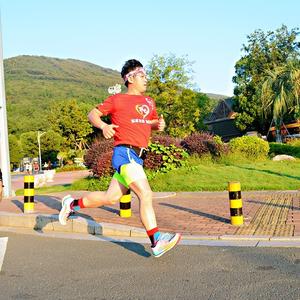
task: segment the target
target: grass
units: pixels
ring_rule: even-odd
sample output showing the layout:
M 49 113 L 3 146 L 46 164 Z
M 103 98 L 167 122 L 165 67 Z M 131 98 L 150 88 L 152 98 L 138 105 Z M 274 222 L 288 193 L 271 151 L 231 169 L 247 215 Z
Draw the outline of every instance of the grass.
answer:
M 207 157 L 205 158 L 190 157 L 186 166 L 179 169 L 164 173 L 153 174 L 149 171 L 150 185 L 154 191 L 222 191 L 227 190 L 227 185 L 229 181 L 239 181 L 243 190 L 296 190 L 300 188 L 300 175 L 299 158 L 295 161 L 281 161 L 277 162 L 270 160 L 263 160 L 255 162 L 249 161 L 237 156 L 227 156 L 216 162 Z M 92 191 L 99 190 L 106 190 L 110 182 L 110 178 L 104 178 L 100 179 L 92 178 L 85 178 L 77 181 L 70 185 L 56 186 L 40 188 L 35 190 L 35 194 L 41 194 L 71 190 L 88 190 Z M 24 190 L 18 190 L 16 194 L 22 195 Z
M 66 185 L 61 185 L 51 186 L 47 187 L 35 188 L 35 195 L 40 195 L 52 193 L 61 192 L 71 190 L 73 190 L 71 186 L 73 186 L 70 184 L 64 184 Z M 24 194 L 24 189 L 20 189 L 16 191 L 16 195 L 19 196 L 25 195 Z
M 154 191 L 220 191 L 227 190 L 227 185 L 229 181 L 240 181 L 243 190 L 295 190 L 300 188 L 300 171 L 299 164 L 300 160 L 294 161 L 285 161 L 275 162 L 268 160 L 250 163 L 249 161 L 238 160 L 214 162 L 207 160 L 202 160 L 193 158 L 190 162 L 188 166 L 173 171 L 167 174 L 158 174 L 151 182 L 151 186 Z

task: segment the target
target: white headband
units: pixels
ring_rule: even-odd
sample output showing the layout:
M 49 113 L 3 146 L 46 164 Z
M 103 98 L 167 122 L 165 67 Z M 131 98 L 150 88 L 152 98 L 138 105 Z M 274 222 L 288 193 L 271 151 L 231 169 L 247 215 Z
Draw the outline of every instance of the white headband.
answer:
M 145 75 L 146 75 L 146 72 L 144 68 L 143 67 L 139 67 L 134 70 L 128 73 L 123 77 L 125 83 L 126 82 L 127 82 L 129 77 L 135 75 L 139 74 L 137 73 L 141 73 Z

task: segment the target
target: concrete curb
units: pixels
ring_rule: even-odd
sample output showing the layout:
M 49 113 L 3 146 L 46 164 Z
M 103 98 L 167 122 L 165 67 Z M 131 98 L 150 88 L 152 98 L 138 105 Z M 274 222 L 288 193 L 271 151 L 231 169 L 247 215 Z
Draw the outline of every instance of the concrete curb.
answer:
M 42 231 L 51 231 L 71 233 L 82 233 L 95 235 L 112 236 L 141 237 L 147 237 L 146 232 L 142 229 L 124 225 L 107 223 L 98 223 L 92 220 L 80 217 L 71 216 L 66 226 L 61 225 L 58 220 L 58 215 L 56 214 L 49 215 L 45 214 L 36 214 L 34 213 L 30 214 L 18 213 L 0 212 L 0 226 L 7 227 L 18 227 Z
M 34 213 L 30 214 L 18 213 L 0 212 L 0 231 L 1 227 L 22 228 L 45 232 L 74 233 L 93 235 L 99 235 L 109 237 L 121 237 L 142 238 L 146 238 L 147 235 L 144 229 L 119 224 L 105 223 L 98 223 L 93 220 L 75 216 L 71 216 L 66 226 L 63 226 L 59 223 L 57 214 L 38 214 Z M 205 235 L 184 235 L 183 239 L 187 244 L 191 244 L 215 246 L 232 246 L 277 247 L 300 247 L 300 236 L 290 237 L 256 235 L 215 235 L 211 236 Z

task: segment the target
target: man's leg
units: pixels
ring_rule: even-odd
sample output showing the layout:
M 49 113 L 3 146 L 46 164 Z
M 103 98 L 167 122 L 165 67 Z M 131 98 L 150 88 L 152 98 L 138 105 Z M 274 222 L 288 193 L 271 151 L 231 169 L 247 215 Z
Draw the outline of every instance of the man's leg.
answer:
M 75 199 L 68 195 L 62 199 L 62 208 L 59 214 L 59 220 L 62 225 L 66 225 L 66 222 L 71 212 L 75 210 L 79 210 L 81 208 L 90 208 L 99 207 L 105 205 L 110 205 L 114 204 L 127 192 L 128 188 L 122 184 L 115 178 L 113 178 L 107 191 L 105 192 L 94 192 L 90 193 L 86 196 L 79 199 Z
M 113 178 L 112 177 L 108 190 L 104 192 L 100 191 L 92 192 L 83 197 L 82 198 L 82 202 L 84 207 L 92 208 L 97 207 L 99 207 L 105 205 L 112 205 L 116 203 L 122 196 L 124 194 L 127 192 L 128 188 L 121 184 L 117 179 Z
M 139 199 L 140 209 L 140 217 L 150 239 L 152 245 L 151 246 L 154 257 L 159 257 L 171 249 L 180 241 L 181 235 L 177 233 L 176 234 L 164 233 L 160 233 L 157 225 L 155 213 L 153 208 L 152 199 L 152 191 L 149 184 L 142 166 L 136 163 L 132 163 L 121 166 L 121 174 L 124 179 L 129 186 L 132 191 L 137 195 Z
M 146 178 L 144 179 L 140 179 L 134 182 L 129 185 L 130 189 L 136 194 L 139 199 L 140 218 L 144 226 L 147 231 L 152 229 L 153 228 L 157 227 L 157 225 L 155 213 L 153 208 L 152 199 L 152 191 L 150 187 L 147 179 Z

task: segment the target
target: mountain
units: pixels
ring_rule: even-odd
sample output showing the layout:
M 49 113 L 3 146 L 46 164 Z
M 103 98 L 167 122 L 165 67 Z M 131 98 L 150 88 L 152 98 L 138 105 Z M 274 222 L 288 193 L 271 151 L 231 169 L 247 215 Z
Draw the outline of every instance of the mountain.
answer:
M 91 63 L 73 59 L 61 59 L 42 56 L 27 56 L 18 56 L 4 60 L 5 85 L 6 93 L 9 132 L 18 134 L 32 130 L 47 130 L 47 122 L 44 117 L 45 113 L 54 101 L 63 101 L 69 99 L 76 99 L 80 102 L 84 103 L 92 108 L 96 104 L 101 102 L 109 95 L 107 91 L 108 87 L 122 82 L 119 72 L 111 69 L 101 67 Z
M 40 56 L 31 56 L 25 55 L 11 58 L 4 60 L 4 66 L 8 121 L 8 128 L 9 132 L 18 135 L 24 132 L 41 130 L 45 131 L 49 129 L 49 125 L 46 116 L 52 103 L 71 99 L 75 99 L 80 103 L 84 104 L 86 109 L 88 110 L 105 99 L 109 95 L 107 89 L 117 83 L 123 84 L 119 72 L 111 69 L 102 67 L 88 62 L 72 59 L 63 59 Z M 207 94 L 208 97 L 212 99 L 214 108 L 219 99 L 227 98 L 226 96 L 214 94 Z

